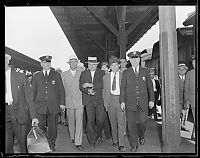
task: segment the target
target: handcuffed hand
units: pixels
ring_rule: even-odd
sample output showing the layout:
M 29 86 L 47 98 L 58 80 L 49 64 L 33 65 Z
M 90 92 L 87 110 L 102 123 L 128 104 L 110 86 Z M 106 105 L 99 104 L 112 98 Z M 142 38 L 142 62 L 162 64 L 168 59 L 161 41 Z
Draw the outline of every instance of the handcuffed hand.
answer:
M 88 88 L 86 87 L 92 88 L 93 86 L 93 84 L 91 83 L 85 83 L 81 86 L 84 88 Z
M 91 95 L 95 95 L 95 93 L 93 89 L 88 89 L 88 94 Z
M 38 126 L 39 120 L 37 118 L 33 118 L 32 121 L 31 125 L 34 126 Z
M 152 109 L 154 106 L 154 102 L 152 101 L 150 101 L 149 104 L 150 109 Z
M 121 104 L 121 110 L 124 111 L 125 109 L 125 103 L 123 101 Z
M 65 106 L 64 105 L 60 105 L 61 110 L 64 112 L 65 110 Z

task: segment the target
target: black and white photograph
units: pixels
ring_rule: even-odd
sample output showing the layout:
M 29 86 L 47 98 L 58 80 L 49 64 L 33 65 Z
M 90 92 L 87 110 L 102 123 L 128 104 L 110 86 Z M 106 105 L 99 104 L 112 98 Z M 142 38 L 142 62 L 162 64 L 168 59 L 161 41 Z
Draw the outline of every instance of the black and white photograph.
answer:
M 10 155 L 66 155 L 71 154 L 86 155 L 93 154 L 97 155 L 112 154 L 109 156 L 142 155 L 156 155 L 161 156 L 167 154 L 190 155 L 197 156 L 198 152 L 198 97 L 198 9 L 198 5 L 132 5 L 82 5 L 77 6 L 71 5 L 36 5 L 28 5 L 23 6 L 5 5 L 5 111 L 1 109 L 1 113 L 5 113 L 4 127 L 5 132 L 0 141 L 5 143 L 0 152 L 5 156 Z

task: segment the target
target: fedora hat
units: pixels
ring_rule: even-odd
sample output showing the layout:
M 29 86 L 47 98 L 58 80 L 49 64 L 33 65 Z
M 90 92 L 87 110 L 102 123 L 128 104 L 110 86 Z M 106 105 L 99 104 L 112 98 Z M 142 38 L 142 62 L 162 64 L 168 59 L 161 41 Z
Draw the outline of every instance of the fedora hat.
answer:
M 88 57 L 88 61 L 86 63 L 100 64 L 99 63 L 97 60 L 97 57 Z

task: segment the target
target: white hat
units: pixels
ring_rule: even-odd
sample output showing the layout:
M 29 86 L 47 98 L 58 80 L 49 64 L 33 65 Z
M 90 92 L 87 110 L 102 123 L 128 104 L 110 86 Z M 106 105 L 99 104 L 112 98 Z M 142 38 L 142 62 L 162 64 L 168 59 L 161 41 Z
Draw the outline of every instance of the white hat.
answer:
M 90 63 L 99 64 L 99 62 L 97 62 L 97 57 L 88 57 L 88 62 L 85 63 Z
M 183 63 L 182 63 L 178 65 L 179 69 L 180 67 L 186 69 L 187 71 L 188 67 Z
M 78 59 L 76 55 L 74 54 L 69 56 L 69 59 L 68 63 L 72 60 L 77 60 L 78 62 Z
M 8 54 L 5 54 L 5 58 L 9 61 L 11 58 L 12 57 Z

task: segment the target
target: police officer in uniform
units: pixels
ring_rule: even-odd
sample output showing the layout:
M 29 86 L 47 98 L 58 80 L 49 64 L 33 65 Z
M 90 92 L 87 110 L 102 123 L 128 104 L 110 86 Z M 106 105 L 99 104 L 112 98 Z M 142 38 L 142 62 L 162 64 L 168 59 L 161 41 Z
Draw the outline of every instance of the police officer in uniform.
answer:
M 47 133 L 48 138 L 50 145 L 51 150 L 55 152 L 55 143 L 57 136 L 58 118 L 60 110 L 64 111 L 65 109 L 65 92 L 62 80 L 60 74 L 52 69 L 51 68 L 51 61 L 52 57 L 50 56 L 43 56 L 39 58 L 41 61 L 41 65 L 43 69 L 43 70 L 35 74 L 33 77 L 32 87 L 33 91 L 33 99 L 38 119 L 39 119 L 39 127 Z M 46 123 L 47 123 L 48 130 L 47 131 L 45 127 Z
M 128 123 L 128 138 L 131 148 L 131 152 L 136 152 L 138 148 L 138 141 L 140 145 L 144 145 L 145 141 L 145 133 L 146 127 L 145 123 L 147 118 L 148 111 L 148 107 L 149 105 L 150 109 L 154 106 L 154 102 L 155 98 L 154 97 L 153 84 L 150 77 L 148 69 L 143 67 L 139 66 L 140 60 L 140 52 L 136 51 L 132 52 L 131 51 L 128 55 L 130 62 L 132 66 L 128 68 L 129 69 L 123 71 L 121 84 L 120 89 L 120 96 L 119 100 L 121 104 L 121 110 L 125 110 L 127 123 Z

